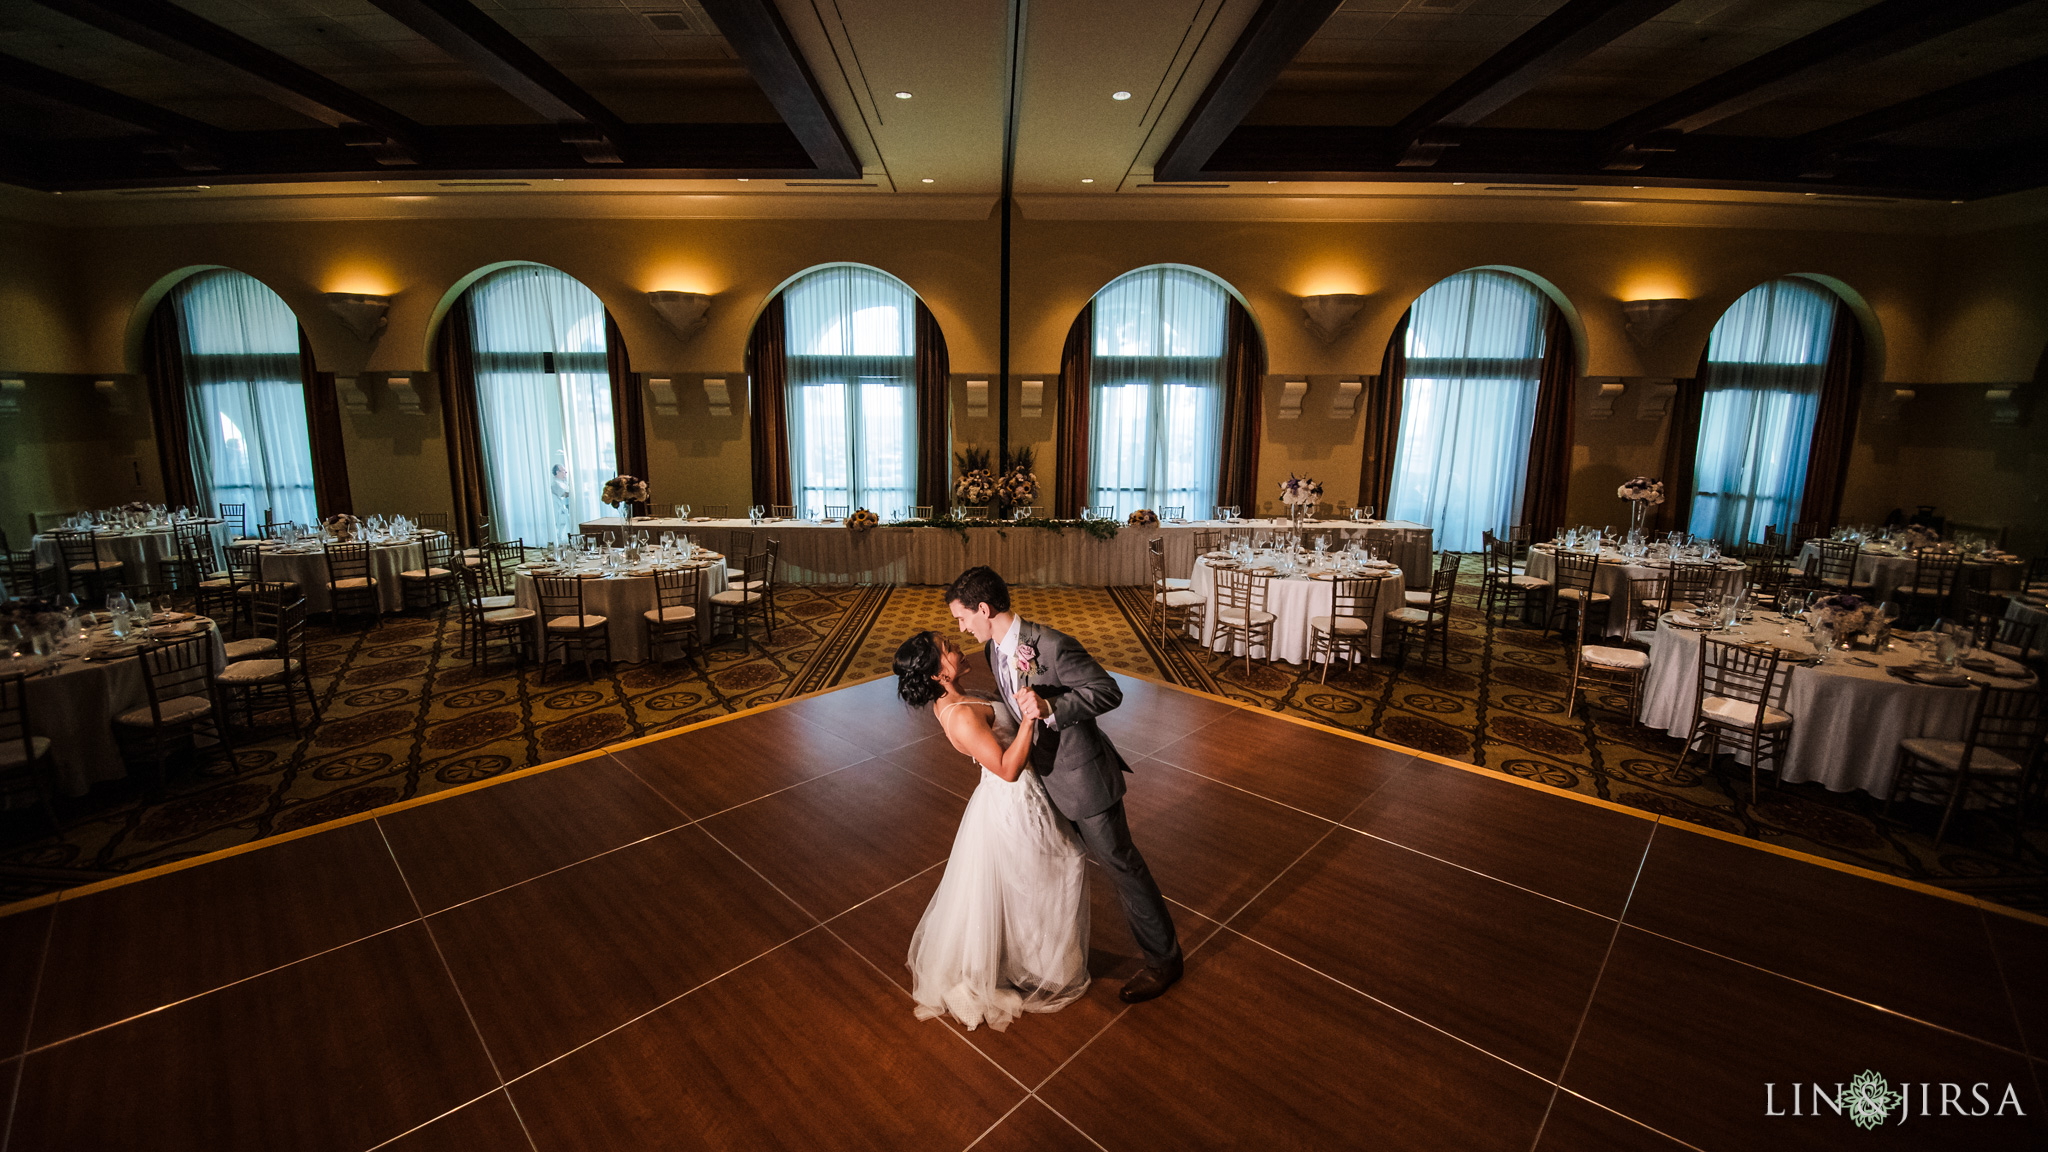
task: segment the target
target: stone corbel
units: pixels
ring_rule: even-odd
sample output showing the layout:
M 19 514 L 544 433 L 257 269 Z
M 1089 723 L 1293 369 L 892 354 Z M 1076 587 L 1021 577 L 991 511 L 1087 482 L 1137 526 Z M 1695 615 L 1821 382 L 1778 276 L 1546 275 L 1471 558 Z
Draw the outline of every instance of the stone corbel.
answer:
M 352 415 L 369 415 L 372 410 L 370 397 L 362 387 L 359 376 L 338 376 L 335 381 L 337 399 L 344 413 Z
M 648 377 L 647 384 L 652 401 L 652 413 L 657 416 L 670 417 L 679 415 L 679 405 L 672 378 Z
M 118 415 L 125 415 L 128 411 L 127 399 L 116 380 L 95 380 L 94 387 L 109 412 Z
M 1676 382 L 1671 378 L 1638 378 L 1635 382 L 1641 385 L 1641 394 L 1638 401 L 1637 418 L 1643 421 L 1661 421 L 1668 417 L 1678 389 Z
M 1308 381 L 1286 381 L 1283 385 L 1278 416 L 1282 420 L 1291 420 L 1300 418 L 1302 404 L 1309 388 Z
M 705 378 L 702 382 L 712 416 L 727 417 L 732 416 L 731 398 L 727 380 L 723 378 Z
M 1617 401 L 1627 388 L 1620 377 L 1586 377 L 1587 383 L 1595 385 L 1596 389 L 1592 397 L 1588 411 L 1588 418 L 1594 420 L 1606 420 L 1612 417 Z
M 1020 416 L 1036 419 L 1042 415 L 1044 384 L 1043 380 L 1021 380 Z
M 1874 417 L 1876 424 L 1895 424 L 1901 419 L 1903 408 L 1917 397 L 1916 389 L 1910 387 L 1890 386 L 1888 393 L 1882 400 Z
M 0 380 L 0 416 L 19 415 L 22 400 L 27 390 L 26 379 L 10 378 Z
M 1330 415 L 1331 419 L 1348 419 L 1354 417 L 1357 411 L 1357 403 L 1362 391 L 1362 381 L 1339 381 L 1336 386 L 1336 393 L 1332 400 Z
M 387 377 L 386 386 L 393 398 L 397 412 L 404 415 L 419 416 L 424 414 L 420 397 L 414 386 L 413 378 L 408 375 Z
M 1999 384 L 1988 388 L 1985 393 L 1985 400 L 1990 407 L 1989 422 L 1996 425 L 2016 425 L 2021 423 L 2023 416 L 2019 384 Z
M 967 401 L 967 414 L 969 418 L 981 419 L 988 417 L 988 380 L 969 380 L 965 382 Z

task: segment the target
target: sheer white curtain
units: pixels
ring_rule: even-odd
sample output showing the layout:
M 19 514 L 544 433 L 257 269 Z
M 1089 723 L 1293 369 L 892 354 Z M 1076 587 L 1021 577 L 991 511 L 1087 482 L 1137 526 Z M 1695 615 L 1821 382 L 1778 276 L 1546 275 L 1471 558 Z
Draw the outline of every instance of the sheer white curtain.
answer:
M 1761 285 L 1742 296 L 1718 321 L 1709 339 L 1689 532 L 1728 544 L 1762 540 L 1767 525 L 1789 525 L 1801 503 L 1814 423 L 1817 414 L 1837 301 L 1832 292 L 1798 280 L 1778 280 Z
M 612 512 L 599 501 L 604 483 L 617 473 L 603 305 L 589 289 L 569 275 L 545 266 L 519 265 L 490 274 L 470 289 L 474 358 L 485 476 L 494 538 L 539 543 L 558 541 L 584 521 Z
M 1094 299 L 1090 463 L 1091 506 L 1110 505 L 1119 517 L 1141 508 L 1185 506 L 1205 515 L 1215 499 L 1228 320 L 1225 288 L 1211 276 L 1189 269 L 1159 266 L 1130 272 L 1102 289 Z
M 1432 286 L 1411 306 L 1399 437 L 1387 516 L 1432 526 L 1439 549 L 1478 551 L 1485 531 L 1501 532 L 1520 518 L 1550 303 L 1531 283 L 1513 274 L 1476 269 L 1454 275 Z
M 836 505 L 866 507 L 882 515 L 909 511 L 917 485 L 915 381 L 915 296 L 900 280 L 876 269 L 843 265 L 819 269 L 794 283 L 784 292 L 787 389 L 786 417 L 790 447 L 792 498 L 801 514 Z
M 308 524 L 318 519 L 300 351 L 298 320 L 283 300 L 258 280 L 236 271 L 218 270 L 197 274 L 181 284 L 173 294 L 187 388 L 193 470 L 201 501 L 210 510 L 219 503 L 247 503 L 253 520 L 267 508 L 275 520 Z

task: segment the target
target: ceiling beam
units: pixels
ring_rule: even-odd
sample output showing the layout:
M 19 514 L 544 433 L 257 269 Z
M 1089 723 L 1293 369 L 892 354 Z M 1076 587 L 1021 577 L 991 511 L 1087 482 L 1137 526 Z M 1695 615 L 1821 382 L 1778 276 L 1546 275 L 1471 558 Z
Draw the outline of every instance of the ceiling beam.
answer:
M 1669 140 L 1647 149 L 1634 147 L 1658 134 L 1693 132 L 2008 9 L 2027 0 L 1885 0 L 1609 124 L 1603 129 L 1612 168 L 1627 169 L 1639 151 L 1669 151 Z
M 217 148 L 225 133 L 210 125 L 126 95 L 9 55 L 0 54 L 0 88 L 37 96 L 174 139 Z
M 1473 125 L 1531 89 L 1672 6 L 1678 0 L 1571 0 L 1416 109 L 1396 125 L 1392 133 L 1401 152 L 1400 166 L 1425 167 L 1434 164 L 1445 148 L 1455 146 L 1455 136 L 1432 135 L 1433 130 Z
M 773 0 L 701 0 L 701 4 L 811 159 L 816 169 L 814 177 L 847 180 L 861 175 L 861 166 Z
M 1811 152 L 1824 152 L 1966 112 L 1972 112 L 2018 97 L 2048 97 L 2048 57 L 2029 61 L 1812 131 L 1797 140 Z
M 1293 59 L 1341 4 L 1341 0 L 1263 0 L 1213 78 L 1155 164 L 1155 179 L 1173 181 L 1197 179 L 1214 154 Z
M 564 128 L 564 141 L 575 145 L 587 163 L 623 163 L 618 148 L 626 134 L 623 123 L 606 107 L 514 35 L 465 0 L 370 0 L 374 5 L 474 69 L 529 108 Z
M 292 61 L 165 0 L 38 0 L 43 6 L 168 57 L 211 70 L 227 69 L 241 82 L 276 103 L 316 121 L 342 130 L 347 143 L 368 148 L 383 165 L 412 164 L 409 145 L 423 135 L 420 126 L 398 113 Z

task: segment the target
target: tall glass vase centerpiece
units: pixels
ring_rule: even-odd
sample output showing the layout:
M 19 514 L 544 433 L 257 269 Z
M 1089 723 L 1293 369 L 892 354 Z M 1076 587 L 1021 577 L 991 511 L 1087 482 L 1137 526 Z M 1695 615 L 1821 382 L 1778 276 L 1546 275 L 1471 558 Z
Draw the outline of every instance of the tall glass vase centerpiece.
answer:
M 1297 532 L 1301 529 L 1304 519 L 1313 511 L 1324 492 L 1322 482 L 1310 478 L 1298 477 L 1291 474 L 1287 480 L 1280 482 L 1282 504 L 1288 508 L 1291 527 Z
M 1618 496 L 1629 504 L 1629 544 L 1642 544 L 1645 540 L 1650 509 L 1664 502 L 1664 486 L 1662 482 L 1645 476 L 1638 476 L 1622 484 L 1617 491 Z

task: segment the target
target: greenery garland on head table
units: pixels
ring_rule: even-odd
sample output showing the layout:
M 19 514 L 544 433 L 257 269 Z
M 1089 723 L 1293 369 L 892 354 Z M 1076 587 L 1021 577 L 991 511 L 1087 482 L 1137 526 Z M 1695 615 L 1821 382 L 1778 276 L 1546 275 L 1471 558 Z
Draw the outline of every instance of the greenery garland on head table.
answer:
M 959 519 L 943 518 L 902 520 L 891 522 L 889 527 L 928 527 L 946 529 L 957 532 L 964 542 L 967 538 L 967 529 L 973 527 L 992 528 L 1006 538 L 1008 528 L 1035 528 L 1060 533 L 1069 528 L 1078 527 L 1095 539 L 1107 541 L 1115 539 L 1122 525 L 1119 521 L 1104 519 L 1078 519 L 1068 520 L 1038 517 L 1008 520 Z

